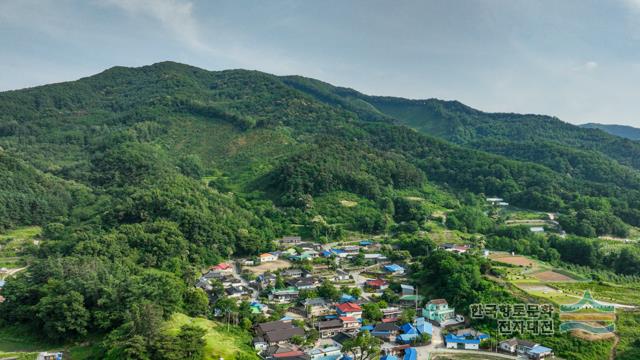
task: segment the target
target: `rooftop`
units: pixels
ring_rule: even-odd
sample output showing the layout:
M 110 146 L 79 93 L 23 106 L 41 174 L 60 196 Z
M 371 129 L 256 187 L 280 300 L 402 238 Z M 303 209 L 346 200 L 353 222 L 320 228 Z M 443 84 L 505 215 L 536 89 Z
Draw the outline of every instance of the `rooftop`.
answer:
M 336 307 L 339 311 L 344 313 L 349 312 L 358 312 L 362 311 L 361 307 L 357 304 L 351 302 L 348 302 L 337 305 Z
M 210 267 L 210 270 L 227 270 L 231 268 L 231 265 L 226 263 L 220 263 L 220 264 L 213 266 Z
M 388 265 L 384 265 L 386 266 L 384 268 L 388 271 L 393 272 L 404 271 L 404 268 L 401 266 L 397 264 L 392 264 Z
M 433 299 L 429 301 L 428 304 L 443 305 L 448 304 L 446 300 L 444 299 Z
M 373 280 L 367 280 L 366 283 L 368 286 L 377 287 L 381 287 L 389 284 L 388 283 L 386 280 L 382 279 L 375 279 Z
M 528 352 L 530 353 L 537 354 L 541 354 L 548 353 L 552 352 L 552 349 L 540 345 L 536 345 Z
M 341 328 L 342 326 L 342 321 L 339 319 L 330 319 L 332 320 L 327 320 L 318 322 L 318 329 L 323 330 L 321 329 L 326 329 Z

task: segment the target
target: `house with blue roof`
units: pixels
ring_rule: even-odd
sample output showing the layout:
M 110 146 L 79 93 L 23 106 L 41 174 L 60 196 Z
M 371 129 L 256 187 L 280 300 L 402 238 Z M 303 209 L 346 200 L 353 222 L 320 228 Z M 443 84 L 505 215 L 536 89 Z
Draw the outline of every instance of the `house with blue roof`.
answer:
M 426 321 L 424 317 L 420 317 L 416 319 L 416 329 L 421 335 L 425 335 L 426 334 L 430 336 L 432 336 L 433 332 L 433 326 L 430 322 Z
M 527 354 L 530 359 L 532 359 L 536 360 L 543 359 L 547 357 L 553 356 L 553 350 L 550 348 L 545 347 L 541 345 L 537 345 L 531 349 Z
M 489 335 L 477 331 L 472 329 L 462 329 L 454 333 L 450 333 L 445 336 L 445 340 L 446 348 L 455 349 L 478 350 L 481 342 L 482 341 L 489 338 Z
M 354 302 L 357 300 L 356 297 L 353 296 L 348 294 L 342 294 L 338 302 L 341 303 Z
M 517 355 L 524 356 L 530 359 L 538 360 L 553 356 L 554 354 L 552 349 L 533 342 L 527 340 L 523 340 L 515 338 L 512 338 L 507 340 L 501 341 L 499 345 L 500 349 L 506 352 Z
M 361 327 L 360 331 L 369 331 L 369 332 L 373 331 L 374 327 L 373 325 L 365 325 Z
M 407 349 L 405 349 L 404 354 L 403 360 L 417 360 L 417 351 L 415 348 L 411 347 Z
M 410 323 L 406 323 L 399 327 L 402 333 L 396 337 L 396 342 L 403 344 L 407 344 L 412 342 L 420 338 L 420 335 L 416 328 Z
M 397 360 L 399 359 L 395 356 L 391 354 L 387 354 L 385 355 L 381 357 L 380 356 L 380 360 Z
M 391 265 L 386 265 L 384 266 L 384 270 L 395 275 L 401 275 L 405 273 L 405 269 L 401 266 L 397 264 L 389 264 Z

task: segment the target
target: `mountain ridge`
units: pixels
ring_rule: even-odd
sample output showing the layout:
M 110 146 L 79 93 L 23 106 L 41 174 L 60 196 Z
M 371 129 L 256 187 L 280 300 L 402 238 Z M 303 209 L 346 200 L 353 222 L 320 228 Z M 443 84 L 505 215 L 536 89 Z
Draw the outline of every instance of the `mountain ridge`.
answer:
M 626 138 L 632 140 L 640 140 L 640 129 L 629 125 L 609 124 L 589 123 L 579 125 L 580 127 L 592 129 L 598 129 L 606 132 L 613 135 Z

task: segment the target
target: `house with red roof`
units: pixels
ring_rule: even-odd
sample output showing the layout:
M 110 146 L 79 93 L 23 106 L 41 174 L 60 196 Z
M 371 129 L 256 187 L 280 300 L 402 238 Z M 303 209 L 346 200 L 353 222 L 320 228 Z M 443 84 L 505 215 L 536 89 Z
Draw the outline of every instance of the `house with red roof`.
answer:
M 369 280 L 365 281 L 365 286 L 374 289 L 378 290 L 382 290 L 387 289 L 389 285 L 387 281 L 383 279 L 377 278 L 379 279 Z
M 349 332 L 355 331 L 361 327 L 361 323 L 355 317 L 351 316 L 343 316 L 339 318 L 342 323 L 344 331 Z
M 362 308 L 358 304 L 350 302 L 347 302 L 336 305 L 336 310 L 337 314 L 341 317 L 352 317 L 358 319 L 362 318 Z
M 220 263 L 220 264 L 212 266 L 211 266 L 209 270 L 215 272 L 228 272 L 232 271 L 232 267 L 230 264 L 226 263 Z

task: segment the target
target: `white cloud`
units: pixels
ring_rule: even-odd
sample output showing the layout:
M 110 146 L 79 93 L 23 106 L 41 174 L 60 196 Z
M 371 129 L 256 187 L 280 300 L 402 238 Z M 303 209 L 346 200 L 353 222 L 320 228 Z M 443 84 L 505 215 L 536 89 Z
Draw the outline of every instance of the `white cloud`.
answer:
M 309 62 L 303 62 L 279 52 L 275 49 L 262 47 L 253 39 L 233 30 L 222 27 L 214 21 L 209 21 L 205 24 L 200 24 L 194 13 L 194 2 L 186 0 L 107 0 L 106 4 L 113 6 L 124 11 L 132 17 L 145 17 L 157 21 L 177 40 L 184 46 L 193 52 L 197 52 L 209 58 L 216 58 L 222 60 L 232 67 L 258 68 L 264 71 L 287 74 L 301 72 L 309 67 Z M 211 15 L 209 19 L 215 19 Z
M 213 51 L 201 39 L 200 31 L 197 21 L 193 15 L 193 3 L 188 1 L 174 0 L 108 0 L 108 3 L 121 9 L 133 16 L 144 16 L 152 18 L 160 22 L 166 30 L 172 33 L 175 38 L 191 48 L 195 50 L 206 51 Z
M 631 9 L 640 11 L 640 0 L 623 0 L 623 3 L 627 5 Z
M 590 72 L 596 70 L 599 66 L 598 62 L 592 61 L 588 61 L 580 65 L 576 66 L 572 68 L 573 71 L 584 72 Z

